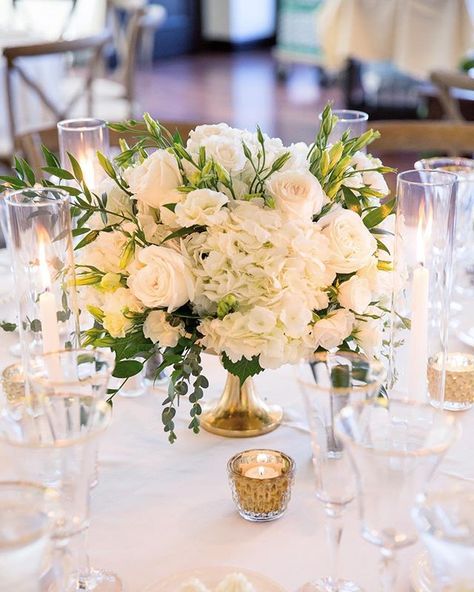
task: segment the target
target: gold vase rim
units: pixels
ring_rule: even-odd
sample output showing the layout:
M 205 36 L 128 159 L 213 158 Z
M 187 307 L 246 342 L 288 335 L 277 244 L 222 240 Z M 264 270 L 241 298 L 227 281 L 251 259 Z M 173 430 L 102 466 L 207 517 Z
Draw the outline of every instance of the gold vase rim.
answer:
M 265 449 L 248 449 L 235 454 L 228 460 L 227 466 L 229 473 L 237 477 L 256 480 L 250 477 L 247 477 L 233 467 L 233 463 L 241 456 L 257 451 L 257 450 L 262 453 L 266 453 L 282 457 L 288 464 L 288 469 L 281 473 L 281 474 L 274 477 L 265 478 L 263 481 L 267 482 L 277 480 L 287 476 L 293 477 L 295 471 L 296 465 L 295 461 L 287 454 L 274 449 Z

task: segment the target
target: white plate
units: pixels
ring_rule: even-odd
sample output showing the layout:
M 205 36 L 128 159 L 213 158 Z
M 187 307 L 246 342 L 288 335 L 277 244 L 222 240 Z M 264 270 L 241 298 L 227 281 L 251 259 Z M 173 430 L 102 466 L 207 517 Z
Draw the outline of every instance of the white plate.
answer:
M 267 577 L 253 571 L 232 566 L 216 566 L 212 567 L 197 568 L 173 574 L 146 587 L 142 592 L 178 592 L 184 583 L 194 578 L 200 580 L 209 590 L 213 591 L 218 584 L 228 575 L 234 573 L 239 573 L 244 575 L 254 587 L 257 592 L 287 592 L 284 587 Z

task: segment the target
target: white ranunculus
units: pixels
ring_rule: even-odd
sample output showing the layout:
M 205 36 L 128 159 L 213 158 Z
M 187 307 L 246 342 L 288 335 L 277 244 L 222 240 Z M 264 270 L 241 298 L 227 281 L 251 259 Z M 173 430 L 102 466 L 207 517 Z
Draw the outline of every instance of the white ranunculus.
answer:
M 162 347 L 174 347 L 178 344 L 179 339 L 184 333 L 184 327 L 182 323 L 177 326 L 171 325 L 166 319 L 166 313 L 161 310 L 153 310 L 148 315 L 143 326 L 143 332 L 145 337 L 150 339 L 154 344 L 157 343 Z
M 389 189 L 385 180 L 382 174 L 376 171 L 368 170 L 364 172 L 365 169 L 372 169 L 380 167 L 382 163 L 379 159 L 375 158 L 370 155 L 367 155 L 361 152 L 357 152 L 352 159 L 352 165 L 357 170 L 362 172 L 363 184 L 368 186 L 384 195 L 389 194 Z
M 327 199 L 317 179 L 310 172 L 303 170 L 287 170 L 274 173 L 266 182 L 265 186 L 268 193 L 274 198 L 276 209 L 280 211 L 290 218 L 297 218 L 311 220 L 314 215 L 319 213 Z
M 355 320 L 355 315 L 346 309 L 338 309 L 327 317 L 316 322 L 312 331 L 312 336 L 315 348 L 322 347 L 327 350 L 331 350 L 341 345 L 344 340 L 351 334 Z
M 203 140 L 202 145 L 205 149 L 207 158 L 211 158 L 225 169 L 232 174 L 237 174 L 243 170 L 247 162 L 240 138 L 236 136 L 219 135 L 215 136 L 211 136 Z
M 142 266 L 132 273 L 129 278 L 128 283 L 133 293 L 146 307 L 153 308 L 167 307 L 168 312 L 172 312 L 193 298 L 194 292 L 193 278 L 188 263 L 182 255 L 174 250 L 166 247 L 153 245 L 142 249 L 138 255 L 139 262 Z
M 177 163 L 175 156 L 165 150 L 161 149 L 155 151 L 141 164 L 132 168 L 127 169 L 124 174 L 125 179 L 128 183 L 131 191 L 137 200 L 154 208 L 158 208 L 163 205 L 170 203 L 176 203 L 181 200 L 182 194 L 177 189 L 183 182 Z
M 363 314 L 371 303 L 372 295 L 370 288 L 369 281 L 365 278 L 354 275 L 348 280 L 340 284 L 337 297 L 338 301 L 343 307 L 351 310 L 358 314 Z
M 382 323 L 380 319 L 367 318 L 367 319 L 357 321 L 354 328 L 353 332 L 358 344 L 367 356 L 380 355 L 383 336 Z
M 319 220 L 318 224 L 324 235 L 330 240 L 330 252 L 329 265 L 338 273 L 352 273 L 368 265 L 377 248 L 376 240 L 365 226 L 360 216 L 352 210 L 338 209 Z
M 182 227 L 187 227 L 195 225 L 200 225 L 209 226 L 213 224 L 220 224 L 225 221 L 227 214 L 222 208 L 228 201 L 228 197 L 222 193 L 208 189 L 198 189 L 188 193 L 183 201 L 177 204 L 175 211 L 177 224 Z

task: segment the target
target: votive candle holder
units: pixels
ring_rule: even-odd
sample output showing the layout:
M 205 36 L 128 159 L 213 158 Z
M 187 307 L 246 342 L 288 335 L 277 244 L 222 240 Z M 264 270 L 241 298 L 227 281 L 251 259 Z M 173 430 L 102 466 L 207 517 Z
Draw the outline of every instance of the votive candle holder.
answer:
M 228 463 L 228 473 L 233 499 L 239 513 L 244 519 L 255 522 L 271 521 L 280 518 L 286 511 L 291 495 L 291 490 L 294 479 L 295 464 L 292 458 L 282 452 L 266 449 L 255 449 L 241 452 L 232 457 Z

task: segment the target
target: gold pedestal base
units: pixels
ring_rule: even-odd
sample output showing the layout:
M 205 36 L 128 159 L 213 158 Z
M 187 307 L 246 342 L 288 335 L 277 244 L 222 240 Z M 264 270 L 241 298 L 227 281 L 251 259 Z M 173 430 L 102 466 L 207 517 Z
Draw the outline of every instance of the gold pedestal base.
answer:
M 252 379 L 248 378 L 241 387 L 239 377 L 228 373 L 226 384 L 220 400 L 204 408 L 203 413 L 200 418 L 201 427 L 207 431 L 224 437 L 252 437 L 261 435 L 272 431 L 280 425 L 283 415 L 281 407 L 275 405 L 269 406 L 259 398 L 255 391 Z

